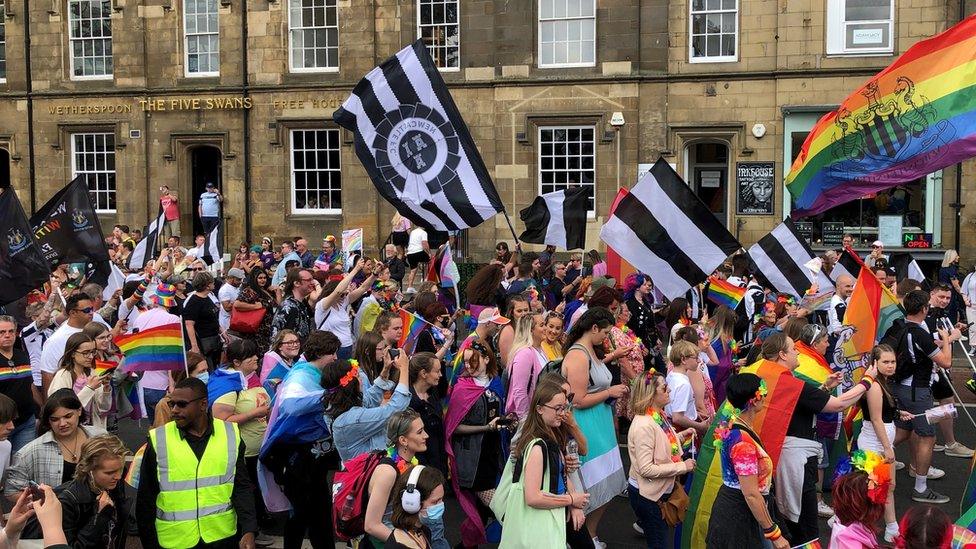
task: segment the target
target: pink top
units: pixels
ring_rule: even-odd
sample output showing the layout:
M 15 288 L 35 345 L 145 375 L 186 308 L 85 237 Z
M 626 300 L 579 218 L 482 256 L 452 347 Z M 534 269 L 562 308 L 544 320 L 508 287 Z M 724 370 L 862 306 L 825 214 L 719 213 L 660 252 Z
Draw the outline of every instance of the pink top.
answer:
M 878 547 L 878 543 L 874 533 L 866 526 L 860 523 L 855 523 L 849 526 L 842 525 L 839 520 L 835 520 L 832 528 L 829 548 L 860 549 L 874 549 Z
M 180 214 L 179 212 L 178 199 L 174 199 L 172 195 L 167 195 L 160 197 L 160 203 L 165 215 L 165 221 L 171 221 L 179 219 Z
M 608 271 L 608 267 L 606 262 L 602 261 L 592 266 L 592 274 L 593 278 L 598 278 L 602 277 L 606 275 Z
M 514 412 L 521 418 L 525 417 L 528 411 L 532 394 L 539 375 L 546 362 L 545 357 L 540 350 L 532 347 L 527 347 L 521 349 L 513 355 L 509 370 L 509 390 L 506 400 L 506 413 Z

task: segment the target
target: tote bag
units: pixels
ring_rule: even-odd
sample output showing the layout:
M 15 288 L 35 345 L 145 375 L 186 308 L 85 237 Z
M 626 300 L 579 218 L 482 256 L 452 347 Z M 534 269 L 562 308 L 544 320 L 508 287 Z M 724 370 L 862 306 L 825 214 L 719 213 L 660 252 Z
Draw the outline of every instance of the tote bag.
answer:
M 514 459 L 507 460 L 501 479 L 489 506 L 502 525 L 502 534 L 499 549 L 523 549 L 528 547 L 537 548 L 566 549 L 566 508 L 537 509 L 524 504 L 524 478 L 521 471 L 530 451 L 538 441 L 545 447 L 545 442 L 537 438 L 528 445 L 519 463 Z M 542 491 L 550 491 L 549 477 L 544 468 Z M 519 478 L 513 478 L 517 472 Z

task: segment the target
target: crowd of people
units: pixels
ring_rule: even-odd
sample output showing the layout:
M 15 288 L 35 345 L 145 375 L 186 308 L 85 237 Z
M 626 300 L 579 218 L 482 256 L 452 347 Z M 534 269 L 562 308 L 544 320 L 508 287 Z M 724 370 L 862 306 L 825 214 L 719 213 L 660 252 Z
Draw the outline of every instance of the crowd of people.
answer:
M 284 242 L 243 243 L 219 276 L 173 234 L 154 259 L 113 294 L 83 278 L 84 266 L 61 265 L 47 284 L 0 317 L 0 444 L 3 490 L 13 508 L 4 530 L 7 542 L 43 537 L 45 545 L 121 549 L 135 530 L 144 548 L 268 546 L 282 526 L 284 548 L 330 547 L 347 539 L 363 547 L 451 548 L 497 543 L 502 547 L 604 548 L 599 528 L 615 497 L 627 498 L 635 518 L 633 528 L 649 548 L 672 547 L 675 528 L 699 508 L 687 493 L 689 475 L 704 474 L 695 458 L 710 447 L 721 464 L 721 485 L 711 505 L 705 540 L 708 547 L 793 547 L 828 536 L 831 547 L 941 547 L 953 527 L 938 506 L 950 500 L 930 485 L 946 473 L 932 464 L 934 454 L 970 459 L 974 452 L 954 437 L 952 415 L 931 412 L 954 399 L 948 370 L 967 315 L 976 315 L 976 277 L 961 277 L 953 250 L 933 281 L 899 280 L 878 247 L 865 259 L 877 277 L 897 295 L 905 314 L 860 363 L 856 377 L 833 357 L 854 279 L 837 276 L 835 297 L 821 307 L 806 308 L 801 297 L 773 292 L 750 274 L 747 255 L 735 255 L 712 274 L 746 291 L 736 309 L 712 303 L 704 286 L 667 301 L 642 272 L 615 281 L 598 251 L 559 257 L 552 245 L 537 254 L 499 242 L 495 256 L 466 281 L 462 295 L 427 280 L 425 266 L 445 240 L 398 217 L 380 258 L 342 251 L 335 237 L 326 236 L 317 255 L 301 237 Z M 183 370 L 127 372 L 115 338 L 175 322 L 183 326 L 186 366 Z M 765 412 L 771 391 L 793 390 L 783 436 L 765 439 L 754 424 Z M 914 508 L 897 509 L 893 498 L 896 469 L 912 477 Z M 134 238 L 119 225 L 108 240 L 114 259 L 131 254 Z M 148 431 L 140 447 L 127 448 L 118 437 L 120 424 L 134 422 Z M 831 371 L 819 384 L 797 374 L 802 356 Z M 846 439 L 841 417 L 859 406 L 864 424 L 853 440 Z M 460 528 L 445 529 L 445 503 L 461 513 Z M 907 465 L 895 460 L 895 447 L 907 446 Z M 838 254 L 828 251 L 823 260 L 829 274 Z

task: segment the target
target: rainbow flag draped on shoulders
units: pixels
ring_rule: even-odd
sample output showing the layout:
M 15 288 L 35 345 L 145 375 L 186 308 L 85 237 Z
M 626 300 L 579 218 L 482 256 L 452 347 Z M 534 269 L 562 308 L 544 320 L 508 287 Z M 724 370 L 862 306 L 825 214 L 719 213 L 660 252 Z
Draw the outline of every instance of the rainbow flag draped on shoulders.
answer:
M 719 306 L 724 305 L 734 310 L 745 295 L 746 289 L 735 285 L 721 279 L 712 276 L 708 278 L 707 299 Z
M 774 469 L 778 463 L 779 454 L 798 398 L 804 383 L 782 365 L 766 360 L 761 360 L 742 369 L 740 373 L 754 373 L 766 382 L 768 391 L 764 405 L 753 422 L 753 426 L 773 462 Z M 716 427 L 723 421 L 728 421 L 732 414 L 732 407 L 726 400 L 720 408 L 702 442 L 689 495 L 691 503 L 682 526 L 681 549 L 696 549 L 704 546 L 712 507 L 722 482 L 721 458 L 716 453 L 714 436 Z
M 853 291 L 849 299 L 843 322 L 843 327 L 838 343 L 847 359 L 856 358 L 871 351 L 878 341 L 891 326 L 896 319 L 904 318 L 904 313 L 896 298 L 887 287 L 880 283 L 868 267 L 862 266 Z
M 976 14 L 933 37 L 916 43 L 890 65 L 846 98 L 836 110 L 823 116 L 808 135 L 786 178 L 786 184 L 793 198 L 792 217 L 797 218 L 817 214 L 837 205 L 913 180 L 976 155 Z
M 151 328 L 138 332 L 116 336 L 114 341 L 124 355 L 122 366 L 125 372 L 186 369 L 182 328 L 181 323 L 172 323 Z
M 798 360 L 800 365 L 793 371 L 794 376 L 812 385 L 817 386 L 821 386 L 833 372 L 831 368 L 824 357 L 814 349 L 801 341 L 796 341 L 795 346 L 799 354 Z

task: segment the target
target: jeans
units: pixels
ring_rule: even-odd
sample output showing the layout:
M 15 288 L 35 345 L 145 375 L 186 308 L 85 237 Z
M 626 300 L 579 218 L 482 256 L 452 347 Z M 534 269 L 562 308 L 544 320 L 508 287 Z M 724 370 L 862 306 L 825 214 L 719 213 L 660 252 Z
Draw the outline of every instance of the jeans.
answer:
M 143 393 L 147 416 L 151 425 L 155 419 L 155 409 L 160 400 L 166 395 L 166 391 L 147 388 L 143 388 Z
M 643 529 L 648 549 L 666 549 L 669 534 L 669 527 L 663 518 L 660 508 L 657 503 L 641 496 L 638 489 L 628 483 L 628 493 L 631 506 L 636 516 L 638 525 Z
M 16 426 L 12 432 L 7 436 L 11 444 L 11 455 L 16 454 L 17 451 L 36 438 L 36 420 L 32 417 Z
M 349 360 L 352 356 L 353 350 L 353 346 L 346 346 L 339 348 L 336 355 L 338 360 Z
M 421 522 L 430 529 L 431 533 L 430 542 L 431 540 L 431 549 L 452 549 L 445 537 L 445 529 L 442 516 L 438 521 L 431 521 L 425 516 L 421 514 Z

